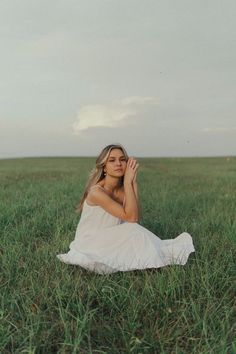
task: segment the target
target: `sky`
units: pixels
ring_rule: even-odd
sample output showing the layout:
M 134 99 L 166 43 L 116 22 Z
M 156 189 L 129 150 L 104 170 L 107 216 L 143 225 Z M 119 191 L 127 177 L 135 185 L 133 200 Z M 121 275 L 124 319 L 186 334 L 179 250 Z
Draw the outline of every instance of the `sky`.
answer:
M 112 143 L 121 143 L 131 157 L 181 157 L 232 156 L 236 154 L 236 2 L 232 0 L 178 0 L 39 0 L 1 0 L 0 13 L 0 158 L 40 156 L 97 156 L 103 147 Z

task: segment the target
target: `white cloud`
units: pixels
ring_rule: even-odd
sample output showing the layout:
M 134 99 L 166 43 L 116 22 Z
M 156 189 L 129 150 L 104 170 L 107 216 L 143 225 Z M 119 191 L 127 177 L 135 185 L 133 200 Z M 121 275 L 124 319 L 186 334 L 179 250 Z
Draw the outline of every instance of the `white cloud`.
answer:
M 132 117 L 137 116 L 140 111 L 147 108 L 151 105 L 155 105 L 159 104 L 157 97 L 141 96 L 131 96 L 118 100 L 114 100 L 107 104 L 100 104 L 88 105 L 81 107 L 78 113 L 76 121 L 73 124 L 73 132 L 75 135 L 79 135 L 81 131 L 91 128 L 96 127 L 118 127 L 125 126 L 127 123 L 129 118 Z

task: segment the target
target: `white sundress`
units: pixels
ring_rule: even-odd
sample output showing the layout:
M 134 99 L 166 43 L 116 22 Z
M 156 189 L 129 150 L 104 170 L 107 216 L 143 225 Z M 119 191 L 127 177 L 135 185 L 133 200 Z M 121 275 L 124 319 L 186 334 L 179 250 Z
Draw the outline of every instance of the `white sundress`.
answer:
M 183 232 L 174 239 L 162 240 L 153 233 L 138 223 L 126 222 L 110 214 L 101 207 L 97 205 L 89 205 L 85 199 L 81 215 L 76 231 L 75 238 L 70 244 L 68 253 L 58 254 L 59 260 L 67 264 L 78 265 L 90 271 L 100 274 L 107 274 L 119 271 L 130 271 L 138 269 L 157 268 L 172 264 L 185 265 L 190 254 L 195 251 L 191 235 L 187 232 Z

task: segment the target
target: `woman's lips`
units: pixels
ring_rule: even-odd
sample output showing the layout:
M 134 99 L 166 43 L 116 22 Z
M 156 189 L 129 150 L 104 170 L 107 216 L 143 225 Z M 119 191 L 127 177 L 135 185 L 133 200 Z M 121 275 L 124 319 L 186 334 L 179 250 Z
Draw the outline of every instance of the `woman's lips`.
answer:
M 117 169 L 114 171 L 122 171 L 122 169 Z

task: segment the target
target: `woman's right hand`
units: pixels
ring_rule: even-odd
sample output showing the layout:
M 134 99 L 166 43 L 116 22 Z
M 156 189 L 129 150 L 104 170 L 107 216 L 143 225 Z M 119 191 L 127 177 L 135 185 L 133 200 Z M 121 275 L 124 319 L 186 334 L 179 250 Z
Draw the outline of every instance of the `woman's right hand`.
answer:
M 127 183 L 132 183 L 134 178 L 139 165 L 135 159 L 133 158 L 129 158 L 127 162 L 124 178 L 124 184 Z

